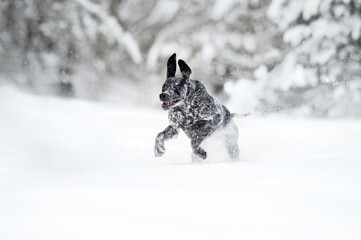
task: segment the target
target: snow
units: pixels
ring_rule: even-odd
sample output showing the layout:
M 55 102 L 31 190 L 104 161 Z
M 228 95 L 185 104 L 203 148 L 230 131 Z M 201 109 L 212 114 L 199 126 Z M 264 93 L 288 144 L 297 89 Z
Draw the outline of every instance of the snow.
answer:
M 304 25 L 299 25 L 292 28 L 288 29 L 285 33 L 283 37 L 284 41 L 289 43 L 294 47 L 301 43 L 302 41 L 302 40 L 306 39 L 310 36 L 311 32 L 310 28 Z
M 130 32 L 125 32 L 115 17 L 110 15 L 99 5 L 87 0 L 76 0 L 79 4 L 93 14 L 100 18 L 102 22 L 102 24 L 99 30 L 104 33 L 104 36 L 107 36 L 107 40 L 111 45 L 115 41 L 124 46 L 126 50 L 132 59 L 134 63 L 138 64 L 142 62 L 142 56 L 137 42 L 134 38 Z M 86 23 L 90 23 L 89 21 Z
M 158 22 L 167 22 L 171 20 L 176 14 L 179 9 L 179 3 L 175 1 L 166 0 L 162 0 L 157 2 L 150 15 L 147 20 L 147 24 L 152 25 L 150 24 L 154 24 Z
M 314 88 L 317 84 L 317 79 L 316 74 L 314 70 L 303 66 L 297 63 L 297 55 L 293 54 L 288 54 L 280 65 L 280 67 L 272 72 L 274 79 L 269 85 L 274 88 L 278 88 L 284 91 L 290 90 L 294 87 L 301 87 L 301 88 L 313 86 Z M 326 52 L 324 55 L 328 54 Z M 321 57 L 317 55 L 319 58 Z
M 164 45 L 166 50 L 167 48 L 166 40 L 168 40 L 172 35 L 176 35 L 180 32 L 186 32 L 192 27 L 199 24 L 205 20 L 197 18 L 190 18 L 188 19 L 182 19 L 178 21 L 168 25 L 161 30 L 155 39 L 149 50 L 147 54 L 147 69 L 154 69 L 157 65 L 159 57 L 162 51 Z M 179 56 L 181 56 L 186 59 L 190 55 L 186 53 L 186 49 L 180 49 L 176 49 Z M 169 48 L 170 52 L 167 52 L 167 57 L 175 51 L 173 47 L 173 51 Z
M 190 164 L 190 143 L 182 133 L 178 139 L 166 143 L 167 152 L 163 158 L 153 158 L 153 146 L 155 135 L 167 126 L 167 117 L 165 111 L 135 107 L 120 107 L 116 105 L 25 94 L 11 87 L 0 87 L 0 239 L 14 240 L 30 239 L 242 239 L 361 239 L 361 151 L 360 147 L 361 120 L 331 120 L 295 118 L 277 115 L 236 119 L 240 132 L 241 162 L 230 162 L 224 158 L 216 140 L 207 142 L 210 157 L 202 164 Z
M 307 0 L 304 2 L 302 15 L 303 19 L 307 21 L 311 19 L 311 17 L 312 17 L 318 14 L 319 4 L 320 6 L 321 0 Z
M 225 16 L 232 8 L 235 2 L 234 0 L 217 0 L 214 5 L 213 8 L 212 12 L 212 16 L 214 20 L 219 20 Z
M 302 11 L 304 2 L 302 1 L 292 1 L 287 4 L 289 4 L 287 9 L 286 10 L 286 5 L 287 1 L 285 0 L 275 0 L 273 1 L 272 1 L 268 9 L 267 13 L 268 17 L 278 24 L 281 30 L 285 30 L 290 24 L 291 23 L 297 19 L 299 15 Z M 286 14 L 279 14 L 284 11 L 287 11 Z
M 257 97 L 258 97 L 261 92 L 262 88 L 261 84 L 255 84 L 251 80 L 241 79 L 235 82 L 230 82 L 230 81 L 225 83 L 224 88 L 225 93 L 230 96 L 233 96 L 229 101 L 228 105 L 232 107 L 234 109 L 243 109 L 243 112 L 249 112 L 255 109 L 259 106 L 259 101 Z
M 361 30 L 361 20 L 357 15 L 353 15 L 350 19 L 350 25 L 352 26 L 350 26 L 352 30 L 351 35 L 353 40 L 357 40 L 360 36 Z

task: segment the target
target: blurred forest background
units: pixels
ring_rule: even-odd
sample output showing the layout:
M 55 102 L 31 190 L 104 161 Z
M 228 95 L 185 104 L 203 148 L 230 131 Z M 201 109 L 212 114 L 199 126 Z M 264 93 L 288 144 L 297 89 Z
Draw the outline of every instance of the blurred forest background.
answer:
M 361 117 L 361 0 L 193 0 L 189 1 L 171 0 L 72 0 L 1 0 L 0 5 L 0 80 L 2 84 L 10 83 L 38 94 L 56 95 L 97 100 L 110 100 L 128 104 L 151 105 L 159 104 L 158 96 L 162 83 L 165 79 L 166 61 L 174 51 L 193 68 L 192 78 L 201 80 L 213 93 L 232 106 L 232 110 L 240 112 L 257 109 L 261 112 L 290 112 L 304 116 L 335 117 Z

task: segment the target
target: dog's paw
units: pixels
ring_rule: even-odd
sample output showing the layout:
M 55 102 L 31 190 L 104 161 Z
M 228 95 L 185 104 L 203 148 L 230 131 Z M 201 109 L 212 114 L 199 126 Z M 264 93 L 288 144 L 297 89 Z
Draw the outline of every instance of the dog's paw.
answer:
M 207 152 L 202 149 L 203 148 L 199 148 L 193 152 L 195 153 L 194 154 L 198 156 L 199 157 L 204 160 L 205 159 L 207 158 Z
M 165 149 L 163 145 L 163 147 L 161 146 L 155 146 L 154 149 L 155 157 L 160 157 L 165 153 Z

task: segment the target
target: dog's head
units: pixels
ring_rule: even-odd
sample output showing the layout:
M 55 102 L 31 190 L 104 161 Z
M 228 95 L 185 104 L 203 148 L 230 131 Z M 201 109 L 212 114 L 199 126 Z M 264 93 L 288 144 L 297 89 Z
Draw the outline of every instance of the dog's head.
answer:
M 183 102 L 187 95 L 188 89 L 190 82 L 189 77 L 192 72 L 190 68 L 181 58 L 178 62 L 182 75 L 182 78 L 175 77 L 176 69 L 176 55 L 175 53 L 168 59 L 167 66 L 167 78 L 165 82 L 162 87 L 162 92 L 159 96 L 162 103 L 162 107 L 164 110 L 168 110 L 174 107 L 179 105 Z

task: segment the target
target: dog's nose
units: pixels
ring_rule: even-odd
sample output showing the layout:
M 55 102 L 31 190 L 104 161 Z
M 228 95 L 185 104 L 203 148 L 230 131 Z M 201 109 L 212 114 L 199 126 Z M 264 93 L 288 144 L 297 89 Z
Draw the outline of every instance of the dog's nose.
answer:
M 162 92 L 159 96 L 161 101 L 167 101 L 169 98 L 169 94 L 163 93 Z

